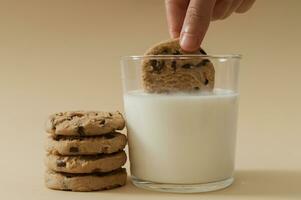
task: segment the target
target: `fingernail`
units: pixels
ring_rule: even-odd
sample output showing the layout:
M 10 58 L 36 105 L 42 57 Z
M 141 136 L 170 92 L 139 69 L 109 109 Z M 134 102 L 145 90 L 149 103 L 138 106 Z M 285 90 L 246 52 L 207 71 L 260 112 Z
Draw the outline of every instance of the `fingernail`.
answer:
M 199 47 L 199 38 L 193 35 L 191 35 L 188 33 L 183 33 L 180 40 L 180 44 L 181 48 L 185 50 L 186 51 L 191 52 L 197 50 Z
M 200 40 L 199 42 L 200 38 L 196 36 L 198 35 L 196 34 L 192 34 L 197 32 L 197 30 L 195 30 L 195 27 L 188 25 L 186 25 L 182 33 L 181 32 L 180 45 L 185 51 L 187 51 L 191 52 L 196 50 L 199 48 Z

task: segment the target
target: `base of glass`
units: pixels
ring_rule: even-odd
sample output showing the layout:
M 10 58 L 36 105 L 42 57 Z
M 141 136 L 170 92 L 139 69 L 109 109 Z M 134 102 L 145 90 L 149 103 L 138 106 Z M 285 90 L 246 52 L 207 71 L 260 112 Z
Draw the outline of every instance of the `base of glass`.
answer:
M 146 189 L 148 190 L 164 192 L 181 193 L 199 193 L 213 191 L 219 190 L 225 188 L 229 186 L 234 182 L 234 178 L 232 177 L 219 181 L 207 183 L 197 184 L 174 184 L 158 183 L 146 181 L 137 178 L 133 176 L 132 177 L 132 181 L 134 185 L 140 188 Z

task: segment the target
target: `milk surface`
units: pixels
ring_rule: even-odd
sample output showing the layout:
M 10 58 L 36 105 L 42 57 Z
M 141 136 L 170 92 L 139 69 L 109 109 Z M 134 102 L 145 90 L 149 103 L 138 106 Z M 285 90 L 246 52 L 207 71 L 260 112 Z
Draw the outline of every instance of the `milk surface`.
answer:
M 190 184 L 205 183 L 217 181 L 231 177 L 234 169 L 234 159 L 236 130 L 238 99 L 238 94 L 228 90 L 216 89 L 213 93 L 209 94 L 148 94 L 141 91 L 133 91 L 124 95 L 124 103 L 128 132 L 129 148 L 131 168 L 131 174 L 137 178 L 148 181 L 162 183 L 185 184 Z

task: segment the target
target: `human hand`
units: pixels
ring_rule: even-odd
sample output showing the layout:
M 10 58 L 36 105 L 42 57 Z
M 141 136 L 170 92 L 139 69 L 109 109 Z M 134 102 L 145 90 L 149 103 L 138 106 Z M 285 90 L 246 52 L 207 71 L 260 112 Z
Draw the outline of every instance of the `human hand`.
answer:
M 180 42 L 181 48 L 186 51 L 191 52 L 197 49 L 200 45 L 205 35 L 211 21 L 224 19 L 230 16 L 234 12 L 239 13 L 243 13 L 250 9 L 253 4 L 254 4 L 255 0 L 165 0 L 167 18 L 169 29 L 170 34 L 172 38 L 176 38 L 180 37 Z

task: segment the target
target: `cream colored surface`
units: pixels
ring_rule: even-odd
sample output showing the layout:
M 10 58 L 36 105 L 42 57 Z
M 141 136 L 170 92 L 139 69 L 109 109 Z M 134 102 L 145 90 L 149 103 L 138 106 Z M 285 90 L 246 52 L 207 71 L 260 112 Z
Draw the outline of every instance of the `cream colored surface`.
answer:
M 300 14 L 301 1 L 295 0 L 282 1 L 266 0 L 258 0 L 254 7 L 248 14 L 233 16 L 226 21 L 213 23 L 204 42 L 204 48 L 211 53 L 240 53 L 244 55 L 241 70 L 241 91 L 238 133 L 238 143 L 236 165 L 236 181 L 233 186 L 223 191 L 203 194 L 189 195 L 166 194 L 146 191 L 133 187 L 130 182 L 126 187 L 100 193 L 77 193 L 54 191 L 45 188 L 43 184 L 43 156 L 44 122 L 48 114 L 56 111 L 80 109 L 122 110 L 122 96 L 119 61 L 122 55 L 140 54 L 153 43 L 168 38 L 163 3 L 159 0 L 154 1 L 128 0 L 123 1 L 77 0 L 1 0 L 0 13 L 0 85 L 1 97 L 0 106 L 1 114 L 0 118 L 1 128 L 0 150 L 1 154 L 0 167 L 2 173 L 0 181 L 0 199 L 97 199 L 169 199 L 241 199 L 301 199 L 301 193 L 301 132 L 300 125 L 301 121 L 300 64 L 301 41 Z

